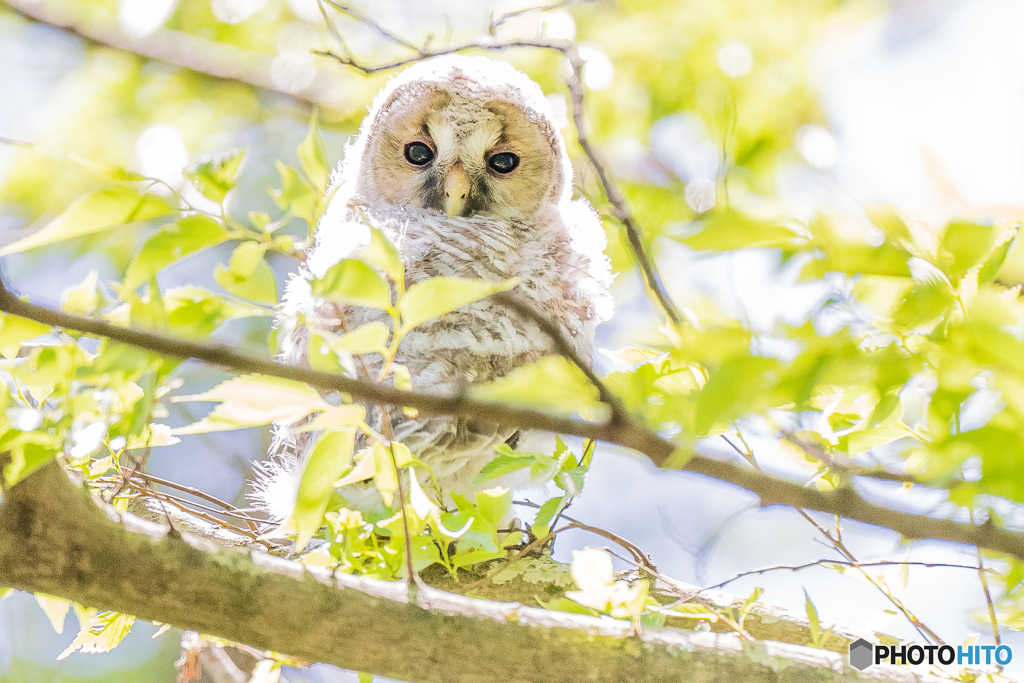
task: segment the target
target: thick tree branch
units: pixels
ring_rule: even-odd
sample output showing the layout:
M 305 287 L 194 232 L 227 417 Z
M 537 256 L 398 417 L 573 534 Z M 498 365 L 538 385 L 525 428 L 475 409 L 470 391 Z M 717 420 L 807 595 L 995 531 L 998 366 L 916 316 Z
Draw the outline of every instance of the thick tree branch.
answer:
M 237 81 L 269 90 L 304 101 L 336 109 L 346 104 L 340 99 L 347 90 L 341 78 L 318 69 L 313 83 L 299 91 L 292 91 L 275 82 L 271 76 L 272 55 L 255 52 L 183 32 L 162 28 L 142 38 L 132 38 L 121 31 L 114 22 L 95 19 L 92 13 L 83 11 L 73 3 L 62 3 L 58 5 L 50 0 L 0 0 L 4 4 L 28 18 L 45 23 L 107 46 L 135 53 L 141 56 L 211 76 Z
M 614 443 L 642 453 L 658 465 L 672 464 L 670 458 L 676 450 L 671 442 L 632 421 L 598 423 L 549 415 L 539 411 L 456 396 L 424 395 L 240 354 L 220 345 L 197 343 L 117 326 L 98 320 L 64 313 L 22 301 L 0 283 L 0 311 L 20 316 L 53 326 L 106 338 L 176 358 L 194 359 L 240 372 L 255 373 L 303 382 L 319 389 L 344 393 L 367 401 L 414 408 L 426 414 L 474 418 L 525 429 L 538 429 Z M 1024 559 L 1024 533 L 998 527 L 991 520 L 983 524 L 965 523 L 899 511 L 870 502 L 862 497 L 849 485 L 830 491 L 820 491 L 759 472 L 732 462 L 693 454 L 680 468 L 739 486 L 758 495 L 762 506 L 785 505 L 824 512 L 894 530 L 910 540 L 928 538 L 968 544 Z
M 507 681 L 547 683 L 592 680 L 619 682 L 755 680 L 792 681 L 856 681 L 862 676 L 844 666 L 838 653 L 775 642 L 741 644 L 734 634 L 692 633 L 668 629 L 633 634 L 629 623 L 469 598 L 426 587 L 419 592 L 416 605 L 409 604 L 404 584 L 362 579 L 265 555 L 221 548 L 204 539 L 167 533 L 165 527 L 99 507 L 84 490 L 75 489 L 58 463 L 51 463 L 7 492 L 0 510 L 0 583 L 27 591 L 48 593 L 100 608 L 131 614 L 306 659 L 410 681 L 445 683 Z M 885 680 L 918 680 L 909 671 L 880 669 L 872 672 Z

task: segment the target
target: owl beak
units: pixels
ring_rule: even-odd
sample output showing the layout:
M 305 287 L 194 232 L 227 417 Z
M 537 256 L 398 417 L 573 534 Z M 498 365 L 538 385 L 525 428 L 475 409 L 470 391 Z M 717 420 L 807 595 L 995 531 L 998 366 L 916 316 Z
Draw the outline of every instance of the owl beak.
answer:
M 466 200 L 470 186 L 468 176 L 461 163 L 456 163 L 449 170 L 444 183 L 444 209 L 450 217 L 460 216 L 465 208 Z

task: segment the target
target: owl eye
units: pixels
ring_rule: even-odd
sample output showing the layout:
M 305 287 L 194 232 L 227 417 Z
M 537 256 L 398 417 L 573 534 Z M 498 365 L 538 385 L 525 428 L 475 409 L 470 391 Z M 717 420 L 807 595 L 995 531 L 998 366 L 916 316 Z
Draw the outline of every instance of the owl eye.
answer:
M 405 147 L 404 155 L 407 161 L 417 166 L 423 166 L 430 163 L 434 158 L 434 153 L 426 143 L 416 141 L 408 143 Z
M 515 154 L 507 152 L 496 154 L 490 157 L 488 164 L 491 169 L 499 173 L 504 174 L 511 173 L 518 165 L 521 159 Z

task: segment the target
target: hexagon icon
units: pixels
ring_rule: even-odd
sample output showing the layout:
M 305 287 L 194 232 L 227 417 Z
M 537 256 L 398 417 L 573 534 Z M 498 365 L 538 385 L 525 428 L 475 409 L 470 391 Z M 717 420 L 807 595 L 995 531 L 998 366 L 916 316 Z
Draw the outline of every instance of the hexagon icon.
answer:
M 867 640 L 861 638 L 849 644 L 849 659 L 851 666 L 861 671 L 863 671 L 874 663 L 873 653 L 874 649 L 873 645 Z

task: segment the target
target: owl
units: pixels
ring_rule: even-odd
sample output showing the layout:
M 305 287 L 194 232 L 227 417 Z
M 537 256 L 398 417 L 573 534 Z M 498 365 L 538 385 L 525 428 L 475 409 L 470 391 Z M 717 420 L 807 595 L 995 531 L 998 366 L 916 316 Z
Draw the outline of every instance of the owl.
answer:
M 307 364 L 310 329 L 341 332 L 387 317 L 381 310 L 332 303 L 312 294 L 311 283 L 340 260 L 357 256 L 370 239 L 370 226 L 379 229 L 394 243 L 404 263 L 407 286 L 438 275 L 498 281 L 520 277 L 515 293 L 554 320 L 581 357 L 590 363 L 596 326 L 612 314 L 610 262 L 603 252 L 607 241 L 599 217 L 585 199 L 572 199 L 573 170 L 549 101 L 535 82 L 506 63 L 482 57 L 451 55 L 420 62 L 390 80 L 379 93 L 332 179 L 328 203 L 303 267 L 289 280 L 278 319 L 285 363 Z M 414 392 L 452 396 L 473 384 L 491 381 L 556 351 L 551 341 L 534 322 L 493 301 L 481 300 L 418 326 L 403 339 L 395 361 L 409 368 Z M 494 447 L 506 442 L 526 449 L 545 438 L 478 420 L 430 416 L 410 417 L 392 408 L 393 432 L 431 469 L 442 490 L 472 495 L 479 470 L 495 457 Z M 257 468 L 254 501 L 273 519 L 286 519 L 293 508 L 305 452 L 314 439 L 308 434 L 290 435 L 284 426 L 277 427 L 272 457 Z M 372 376 L 380 366 L 369 353 L 362 369 Z M 368 404 L 368 421 L 380 423 L 380 409 Z

